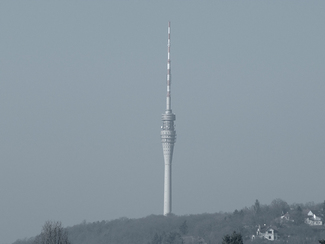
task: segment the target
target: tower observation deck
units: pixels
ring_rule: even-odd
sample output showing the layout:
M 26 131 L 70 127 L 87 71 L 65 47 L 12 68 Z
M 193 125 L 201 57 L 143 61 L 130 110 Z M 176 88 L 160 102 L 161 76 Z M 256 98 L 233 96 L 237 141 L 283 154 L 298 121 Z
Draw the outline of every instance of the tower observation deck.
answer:
M 176 141 L 176 134 L 174 122 L 176 118 L 175 114 L 172 113 L 171 104 L 171 71 L 170 48 L 170 22 L 168 22 L 168 40 L 167 49 L 168 53 L 167 62 L 167 89 L 166 104 L 166 108 L 165 113 L 162 114 L 162 120 L 163 124 L 161 127 L 161 139 L 163 150 L 165 168 L 164 179 L 164 215 L 168 215 L 172 210 L 172 160 L 174 145 Z

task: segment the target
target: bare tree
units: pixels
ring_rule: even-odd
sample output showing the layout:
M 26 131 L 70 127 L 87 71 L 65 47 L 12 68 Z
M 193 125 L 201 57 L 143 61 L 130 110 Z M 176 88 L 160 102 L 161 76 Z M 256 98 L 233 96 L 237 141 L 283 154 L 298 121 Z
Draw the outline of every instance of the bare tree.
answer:
M 69 240 L 68 241 L 68 236 L 67 232 L 62 226 L 61 222 L 47 221 L 43 226 L 41 234 L 36 237 L 34 241 L 34 244 L 71 244 Z

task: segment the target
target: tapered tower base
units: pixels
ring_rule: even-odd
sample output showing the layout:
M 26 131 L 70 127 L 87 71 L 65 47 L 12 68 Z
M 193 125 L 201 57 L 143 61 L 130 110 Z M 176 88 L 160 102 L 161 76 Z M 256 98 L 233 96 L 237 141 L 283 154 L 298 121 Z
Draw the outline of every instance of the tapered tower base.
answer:
M 172 162 L 173 150 L 174 144 L 172 143 L 162 143 L 163 144 L 164 160 L 165 164 L 164 165 L 165 169 L 164 176 L 164 215 L 169 215 L 172 211 Z

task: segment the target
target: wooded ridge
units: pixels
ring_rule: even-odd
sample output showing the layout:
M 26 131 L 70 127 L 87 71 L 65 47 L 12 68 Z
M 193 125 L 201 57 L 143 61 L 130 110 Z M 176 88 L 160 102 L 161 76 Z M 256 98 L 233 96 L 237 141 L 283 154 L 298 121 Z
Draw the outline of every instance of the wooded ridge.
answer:
M 312 203 L 302 204 L 294 204 L 290 205 L 280 199 L 274 199 L 270 205 L 261 205 L 257 199 L 252 206 L 229 213 L 220 212 L 208 214 L 209 213 L 178 216 L 172 214 L 168 216 L 158 215 L 152 215 L 142 218 L 135 219 L 123 218 L 107 221 L 99 221 L 91 223 L 84 222 L 74 226 L 65 228 L 68 234 L 69 240 L 72 244 L 159 244 L 165 243 L 174 244 L 182 243 L 187 244 L 201 243 L 214 244 L 221 243 L 224 236 L 235 232 L 241 234 L 245 243 L 269 243 L 272 237 L 276 243 L 299 244 L 319 243 L 318 240 L 325 239 L 325 229 L 323 221 L 325 216 L 325 203 L 316 204 Z M 33 244 L 35 237 L 17 241 L 12 244 Z M 268 234 L 271 228 L 274 234 Z

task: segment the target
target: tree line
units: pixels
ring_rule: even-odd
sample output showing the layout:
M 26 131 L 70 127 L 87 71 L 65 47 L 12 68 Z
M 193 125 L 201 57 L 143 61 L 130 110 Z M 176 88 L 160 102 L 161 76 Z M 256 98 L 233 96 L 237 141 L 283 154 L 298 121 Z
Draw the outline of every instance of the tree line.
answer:
M 109 221 L 99 221 L 91 223 L 84 222 L 75 226 L 64 228 L 56 222 L 47 222 L 44 226 L 40 235 L 36 237 L 23 240 L 18 240 L 12 244 L 86 244 L 90 243 L 95 244 L 167 244 L 177 244 L 179 243 L 190 244 L 204 243 L 209 244 L 266 243 L 270 243 L 268 241 L 256 238 L 252 241 L 252 235 L 256 234 L 257 226 L 268 225 L 272 225 L 278 229 L 280 238 L 278 243 L 297 244 L 301 243 L 308 244 L 321 243 L 325 238 L 325 230 L 323 225 L 318 228 L 309 226 L 304 223 L 304 218 L 303 211 L 307 209 L 320 211 L 325 217 L 325 202 L 320 204 L 309 203 L 305 204 L 289 204 L 280 199 L 275 199 L 268 205 L 263 205 L 257 199 L 252 206 L 226 213 L 225 212 L 197 214 L 178 216 L 172 214 L 168 216 L 154 215 L 136 219 L 122 218 Z M 62 233 L 65 237 L 61 240 L 66 242 L 44 242 L 44 233 L 48 233 L 52 229 L 51 236 L 55 236 L 55 233 Z M 281 220 L 280 216 L 288 212 L 291 220 L 286 222 Z

